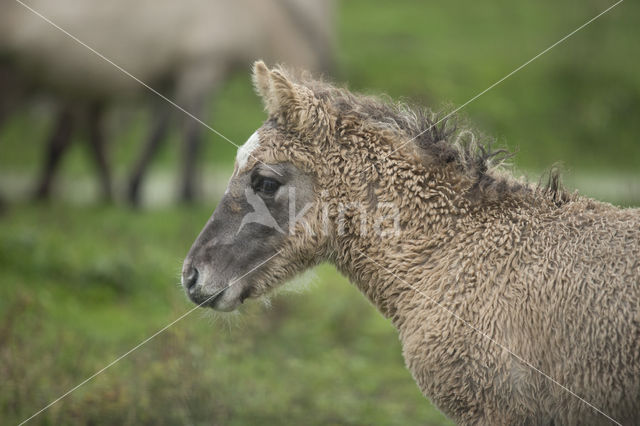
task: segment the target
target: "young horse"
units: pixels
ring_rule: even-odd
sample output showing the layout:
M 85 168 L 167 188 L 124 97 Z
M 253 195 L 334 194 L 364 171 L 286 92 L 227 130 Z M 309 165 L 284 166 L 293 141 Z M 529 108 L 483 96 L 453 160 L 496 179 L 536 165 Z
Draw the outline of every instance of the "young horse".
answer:
M 535 424 L 634 423 L 640 415 L 640 210 L 624 209 L 563 192 L 555 184 L 543 189 L 520 182 L 490 164 L 496 154 L 460 141 L 468 131 L 441 124 L 423 112 L 354 94 L 319 81 L 291 77 L 282 69 L 270 70 L 261 61 L 254 64 L 254 82 L 270 117 L 238 152 L 234 173 L 222 200 L 190 250 L 183 267 L 183 284 L 192 302 L 224 311 L 233 310 L 247 298 L 259 297 L 305 269 L 325 260 L 334 263 L 398 329 L 406 363 L 423 393 L 456 422 L 463 424 Z

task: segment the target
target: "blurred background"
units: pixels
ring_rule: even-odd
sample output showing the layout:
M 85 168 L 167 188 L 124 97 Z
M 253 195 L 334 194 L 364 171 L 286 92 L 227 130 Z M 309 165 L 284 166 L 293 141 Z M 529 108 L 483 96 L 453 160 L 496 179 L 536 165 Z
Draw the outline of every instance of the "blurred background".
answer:
M 320 72 L 358 92 L 387 95 L 447 112 L 456 108 L 614 3 L 605 1 L 479 2 L 468 0 L 445 2 L 346 0 L 331 2 L 308 0 L 215 0 L 108 2 L 30 0 L 28 5 L 202 121 L 193 119 L 14 0 L 0 0 L 0 419 L 17 424 L 192 307 L 178 285 L 181 261 L 212 211 L 232 171 L 236 147 L 206 127 L 203 122 L 239 145 L 266 119 L 259 99 L 254 95 L 248 72 L 254 59 L 291 64 Z M 324 264 L 272 299 L 269 309 L 257 301 L 242 307 L 240 314 L 217 316 L 207 311 L 196 311 L 31 421 L 39 424 L 448 424 L 423 397 L 404 366 L 399 342 L 393 327 L 333 268 Z M 553 164 L 561 164 L 566 187 L 623 206 L 640 206 L 640 80 L 638 47 L 640 5 L 626 1 L 464 108 L 460 113 L 496 144 L 515 152 L 515 172 L 536 183 Z

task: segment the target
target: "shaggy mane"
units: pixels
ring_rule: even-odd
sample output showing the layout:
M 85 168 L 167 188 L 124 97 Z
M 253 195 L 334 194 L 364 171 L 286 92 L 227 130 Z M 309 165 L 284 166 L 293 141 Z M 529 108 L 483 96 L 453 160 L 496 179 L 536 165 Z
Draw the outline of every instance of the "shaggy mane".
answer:
M 556 166 L 550 170 L 547 184 L 532 185 L 521 182 L 504 170 L 505 161 L 515 155 L 505 149 L 492 147 L 493 140 L 488 140 L 477 131 L 468 125 L 456 114 L 449 115 L 436 113 L 426 108 L 402 102 L 394 102 L 391 98 L 351 93 L 347 88 L 338 87 L 305 73 L 297 75 L 283 68 L 278 69 L 290 79 L 312 90 L 315 96 L 331 105 L 342 116 L 352 116 L 372 130 L 390 130 L 398 134 L 396 141 L 399 151 L 403 144 L 414 144 L 425 164 L 446 167 L 454 166 L 473 183 L 468 196 L 474 200 L 493 201 L 503 199 L 508 196 L 518 196 L 540 194 L 559 207 L 575 197 L 562 187 L 559 170 Z

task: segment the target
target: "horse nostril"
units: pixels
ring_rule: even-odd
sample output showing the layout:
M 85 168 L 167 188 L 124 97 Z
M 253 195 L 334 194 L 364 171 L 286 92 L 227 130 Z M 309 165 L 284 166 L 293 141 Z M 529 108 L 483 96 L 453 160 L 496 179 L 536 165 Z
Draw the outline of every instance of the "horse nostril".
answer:
M 195 267 L 191 267 L 188 275 L 185 275 L 184 279 L 185 281 L 185 285 L 187 289 L 191 289 L 197 282 L 199 276 L 199 272 L 197 268 Z

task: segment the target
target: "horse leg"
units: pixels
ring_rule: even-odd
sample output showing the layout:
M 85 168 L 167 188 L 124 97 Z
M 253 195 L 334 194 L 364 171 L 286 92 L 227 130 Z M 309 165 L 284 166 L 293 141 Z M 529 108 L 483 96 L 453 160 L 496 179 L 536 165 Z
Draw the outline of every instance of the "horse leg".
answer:
M 64 153 L 70 145 L 73 127 L 73 114 L 69 106 L 65 106 L 60 112 L 53 130 L 48 141 L 41 176 L 35 194 L 35 198 L 39 200 L 44 200 L 49 198 L 54 175 L 59 165 L 61 159 Z
M 102 193 L 104 200 L 108 202 L 112 200 L 112 183 L 108 159 L 106 154 L 104 132 L 103 126 L 104 106 L 102 102 L 95 102 L 90 106 L 88 118 L 89 142 L 91 152 L 92 152 L 97 169 Z
M 1 128 L 5 120 L 20 102 L 24 91 L 24 86 L 16 77 L 14 69 L 0 60 L 0 92 L 2 96 L 0 100 L 0 128 Z
M 194 200 L 197 194 L 197 160 L 200 148 L 204 125 L 193 117 L 205 118 L 207 102 L 220 86 L 227 76 L 229 71 L 228 67 L 223 63 L 219 63 L 215 66 L 211 64 L 204 65 L 195 63 L 186 66 L 177 77 L 176 84 L 176 98 L 193 116 L 184 116 L 183 166 L 180 197 L 183 202 L 190 202 Z
M 200 148 L 202 136 L 202 124 L 191 117 L 185 117 L 184 134 L 183 168 L 182 173 L 182 183 L 180 197 L 181 201 L 187 203 L 193 202 L 196 197 L 197 187 L 196 177 L 197 173 L 197 159 Z M 197 117 L 201 117 L 204 109 L 204 99 L 200 95 L 192 104 L 191 112 Z
M 2 102 L 0 102 L 0 129 L 1 129 L 6 119 L 9 115 L 9 112 L 10 108 Z M 1 91 L 3 89 L 1 88 L 0 88 Z
M 9 114 L 9 103 L 4 99 L 0 99 L 0 131 L 1 133 L 4 122 L 6 118 Z M 8 89 L 6 82 L 7 79 L 4 74 L 4 69 L 0 64 L 0 93 L 5 93 Z M 5 204 L 4 200 L 0 194 L 0 215 L 4 212 L 5 208 Z
M 160 148 L 162 143 L 166 138 L 169 122 L 171 112 L 168 105 L 163 102 L 158 103 L 152 115 L 152 124 L 151 131 L 140 156 L 136 163 L 129 180 L 127 197 L 130 204 L 137 207 L 140 203 L 140 190 L 143 178 L 146 172 L 147 168 L 155 154 Z

